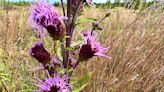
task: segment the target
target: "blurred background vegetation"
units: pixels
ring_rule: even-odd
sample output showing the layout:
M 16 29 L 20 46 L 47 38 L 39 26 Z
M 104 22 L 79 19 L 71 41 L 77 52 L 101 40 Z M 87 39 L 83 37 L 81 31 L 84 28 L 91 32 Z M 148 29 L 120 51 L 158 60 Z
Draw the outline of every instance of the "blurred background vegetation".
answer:
M 96 5 L 96 7 L 107 8 L 123 7 L 130 8 L 128 7 L 133 7 L 133 9 L 137 9 L 136 10 L 140 8 L 141 8 L 143 9 L 148 7 L 153 4 L 159 2 L 155 0 L 154 1 L 140 0 L 125 0 L 121 2 L 121 0 L 117 0 L 111 1 L 112 0 L 107 0 L 106 3 L 95 3 Z M 20 0 L 19 2 L 13 2 L 5 0 L 1 0 L 0 2 L 2 8 L 3 6 L 5 9 L 5 6 L 9 5 L 9 7 L 16 6 L 29 6 L 30 4 L 30 2 Z M 54 2 L 53 5 L 56 6 L 60 6 L 60 3 L 58 2 Z M 132 5 L 130 6 L 127 5 Z

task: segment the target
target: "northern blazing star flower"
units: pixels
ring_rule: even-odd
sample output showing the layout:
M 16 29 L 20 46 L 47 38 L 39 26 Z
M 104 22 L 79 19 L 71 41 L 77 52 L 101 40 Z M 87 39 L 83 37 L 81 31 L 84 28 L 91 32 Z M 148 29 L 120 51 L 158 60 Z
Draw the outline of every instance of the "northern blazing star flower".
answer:
M 43 45 L 41 41 L 37 42 L 36 42 L 34 46 L 29 50 L 30 55 L 37 60 L 39 61 L 37 62 L 44 64 L 48 63 L 51 59 L 50 55 L 47 50 L 43 47 Z
M 43 28 L 47 29 L 47 30 L 51 37 L 52 37 L 58 40 L 65 35 L 65 29 L 61 22 L 61 18 L 62 19 L 66 18 L 64 17 L 59 16 L 58 12 L 56 11 L 52 5 L 47 3 L 46 1 L 42 0 L 38 0 L 38 3 L 35 5 L 30 6 L 30 14 L 29 19 L 30 25 L 35 29 L 39 29 L 35 31 L 40 34 L 38 35 L 42 35 L 43 33 L 41 32 Z
M 71 87 L 69 85 L 66 81 L 67 79 L 65 76 L 61 78 L 58 74 L 57 76 L 48 78 L 43 80 L 44 81 L 41 81 L 37 84 L 36 84 L 39 88 L 40 89 L 35 92 L 70 92 Z
M 100 56 L 108 58 L 112 58 L 108 56 L 103 53 L 107 52 L 108 48 L 105 48 L 100 45 L 100 43 L 99 43 L 94 40 L 95 38 L 95 36 L 91 35 L 91 32 L 87 31 L 87 32 L 82 35 L 82 36 L 84 40 L 84 42 L 80 45 L 80 49 L 79 56 L 80 60 L 85 61 L 83 60 L 88 60 L 88 59 L 93 57 L 94 56 Z

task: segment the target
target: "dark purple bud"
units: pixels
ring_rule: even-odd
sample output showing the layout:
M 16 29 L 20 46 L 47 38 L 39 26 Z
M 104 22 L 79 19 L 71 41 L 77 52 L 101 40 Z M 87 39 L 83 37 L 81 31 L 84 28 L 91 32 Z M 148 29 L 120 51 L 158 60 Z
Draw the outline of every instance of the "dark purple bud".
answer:
M 52 37 L 56 40 L 60 40 L 61 37 L 62 39 L 65 35 L 65 29 L 61 22 L 59 22 L 55 25 L 48 25 L 46 28 L 51 37 Z
M 44 64 L 48 63 L 51 59 L 50 54 L 48 52 L 43 46 L 41 41 L 40 41 L 36 43 L 35 44 L 30 50 L 30 55 L 37 60 L 39 61 L 37 62 Z
M 86 60 L 93 57 L 95 53 L 94 49 L 93 51 L 90 44 L 86 44 L 88 45 L 82 45 L 81 49 L 80 50 L 79 57 L 84 60 Z

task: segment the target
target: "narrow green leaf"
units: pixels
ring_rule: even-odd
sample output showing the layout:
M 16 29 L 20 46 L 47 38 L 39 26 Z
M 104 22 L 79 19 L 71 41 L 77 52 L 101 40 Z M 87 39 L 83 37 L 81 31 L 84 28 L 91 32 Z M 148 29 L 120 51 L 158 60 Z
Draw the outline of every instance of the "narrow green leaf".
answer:
M 58 71 L 60 74 L 64 74 L 66 70 L 67 69 L 59 68 L 58 67 Z
M 71 85 L 77 84 L 82 85 L 86 83 L 84 82 L 86 82 L 91 78 L 92 74 L 92 72 L 91 72 L 87 74 L 81 78 L 76 80 L 77 81 L 73 81 L 72 80 Z
M 73 89 L 72 92 L 79 92 L 84 89 L 87 85 L 87 83 L 82 86 L 78 88 Z
M 78 21 L 83 22 L 94 22 L 98 20 L 94 18 L 93 18 L 82 18 Z
M 65 50 L 69 51 L 74 50 L 70 47 L 66 47 Z
M 71 46 L 72 48 L 80 45 L 83 41 L 81 38 L 80 40 L 78 40 L 72 43 Z
M 56 42 L 56 47 L 55 48 L 56 50 L 56 54 L 59 60 L 62 61 L 63 61 L 62 52 L 61 54 L 62 51 L 61 46 L 61 42 L 59 41 Z

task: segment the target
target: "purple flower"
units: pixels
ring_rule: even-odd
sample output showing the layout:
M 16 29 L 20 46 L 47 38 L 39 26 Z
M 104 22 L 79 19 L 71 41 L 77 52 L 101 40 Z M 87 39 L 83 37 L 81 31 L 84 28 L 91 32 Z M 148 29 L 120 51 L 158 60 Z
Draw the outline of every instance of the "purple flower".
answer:
M 82 36 L 84 40 L 85 41 L 81 44 L 80 48 L 79 57 L 81 60 L 88 60 L 88 59 L 93 57 L 94 56 L 101 56 L 105 57 L 110 58 L 109 56 L 103 54 L 106 52 L 107 52 L 108 48 L 105 48 L 100 45 L 100 43 L 99 43 L 94 40 L 95 38 L 95 36 L 91 35 L 92 34 L 88 31 L 86 32 L 82 35 Z
M 48 63 L 51 59 L 50 54 L 48 52 L 43 46 L 41 41 L 37 42 L 36 42 L 34 46 L 31 48 L 29 52 L 30 52 L 30 55 L 41 63 L 44 64 Z
M 70 87 L 67 83 L 66 80 L 68 79 L 64 76 L 62 79 L 59 75 L 55 77 L 52 77 L 45 79 L 44 80 L 39 82 L 37 85 L 39 88 L 40 89 L 36 91 L 39 92 L 70 92 Z
M 65 30 L 61 22 L 61 19 L 63 19 L 63 17 L 60 17 L 58 13 L 53 7 L 52 5 L 47 3 L 46 1 L 42 0 L 38 0 L 38 3 L 35 5 L 30 6 L 30 12 L 29 21 L 31 26 L 35 29 L 38 29 L 34 31 L 38 31 L 36 32 L 40 34 L 39 35 L 44 32 L 41 32 L 43 28 L 47 29 L 47 30 L 50 35 L 50 36 L 54 37 L 55 36 L 61 36 L 65 35 L 64 29 Z

